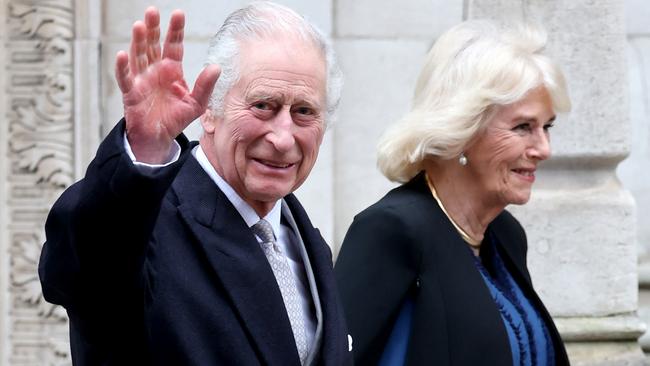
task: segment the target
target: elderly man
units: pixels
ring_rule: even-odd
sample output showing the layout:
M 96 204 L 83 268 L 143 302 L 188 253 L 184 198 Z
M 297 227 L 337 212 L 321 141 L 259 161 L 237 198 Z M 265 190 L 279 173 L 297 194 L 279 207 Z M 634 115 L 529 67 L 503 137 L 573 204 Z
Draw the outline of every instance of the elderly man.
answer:
M 154 7 L 146 10 L 144 21 L 134 23 L 130 51 L 117 53 L 116 76 L 123 97 L 125 117 L 102 143 L 83 180 L 66 190 L 53 208 L 46 223 L 47 240 L 42 253 L 39 272 L 46 300 L 63 306 L 68 310 L 73 361 L 77 365 L 342 365 L 350 363 L 350 346 L 335 286 L 329 249 L 292 192 L 303 183 L 315 162 L 327 122 L 338 101 L 340 80 L 331 48 L 320 32 L 291 10 L 273 3 L 257 3 L 232 13 L 211 42 L 208 62 L 190 93 L 182 73 L 184 13 L 174 11 L 162 49 L 159 43 L 159 13 Z M 181 131 L 200 115 L 204 131 L 199 144 L 188 142 Z

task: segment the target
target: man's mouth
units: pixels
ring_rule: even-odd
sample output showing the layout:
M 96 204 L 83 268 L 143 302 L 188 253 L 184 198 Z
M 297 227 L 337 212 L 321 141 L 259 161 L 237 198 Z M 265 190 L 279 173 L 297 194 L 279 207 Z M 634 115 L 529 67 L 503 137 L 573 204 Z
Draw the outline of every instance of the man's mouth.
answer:
M 279 162 L 260 159 L 252 159 L 259 163 L 268 167 L 276 169 L 286 169 L 291 167 L 296 164 L 294 163 Z

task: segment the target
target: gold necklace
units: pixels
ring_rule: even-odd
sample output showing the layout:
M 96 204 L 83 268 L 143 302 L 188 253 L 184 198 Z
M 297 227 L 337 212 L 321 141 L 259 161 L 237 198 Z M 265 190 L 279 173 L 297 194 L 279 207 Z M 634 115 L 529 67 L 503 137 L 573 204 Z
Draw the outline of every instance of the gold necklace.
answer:
M 481 245 L 481 241 L 474 239 L 467 234 L 451 217 L 445 208 L 437 194 L 436 190 L 432 183 L 427 174 L 425 174 L 425 178 L 427 182 L 429 188 L 433 197 L 437 202 L 441 209 L 461 236 L 463 240 L 467 243 L 473 248 L 479 249 Z

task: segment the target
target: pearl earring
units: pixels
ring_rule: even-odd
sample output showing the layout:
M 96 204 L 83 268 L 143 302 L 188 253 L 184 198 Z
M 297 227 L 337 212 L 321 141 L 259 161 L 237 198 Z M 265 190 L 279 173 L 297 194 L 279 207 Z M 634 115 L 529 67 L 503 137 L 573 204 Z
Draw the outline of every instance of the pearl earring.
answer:
M 462 166 L 466 166 L 468 162 L 468 160 L 464 153 L 461 153 L 459 158 L 458 160 L 460 165 Z

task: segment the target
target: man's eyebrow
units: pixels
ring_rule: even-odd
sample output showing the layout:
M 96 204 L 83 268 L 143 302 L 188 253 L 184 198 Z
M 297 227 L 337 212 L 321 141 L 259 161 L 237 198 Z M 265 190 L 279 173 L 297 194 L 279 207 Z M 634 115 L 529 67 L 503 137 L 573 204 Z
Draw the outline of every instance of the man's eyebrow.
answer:
M 245 100 L 248 102 L 258 101 L 267 102 L 271 101 L 279 103 L 288 99 L 288 96 L 284 93 L 274 93 L 263 90 L 259 90 L 257 91 L 253 91 L 245 96 Z M 293 105 L 307 104 L 307 105 L 320 108 L 322 103 L 318 102 L 318 98 L 312 97 L 301 93 L 293 96 Z
M 268 101 L 277 99 L 277 97 L 270 94 L 270 93 L 262 91 L 255 91 L 257 92 L 252 92 L 246 95 L 245 99 L 250 101 L 251 100 L 264 101 Z

